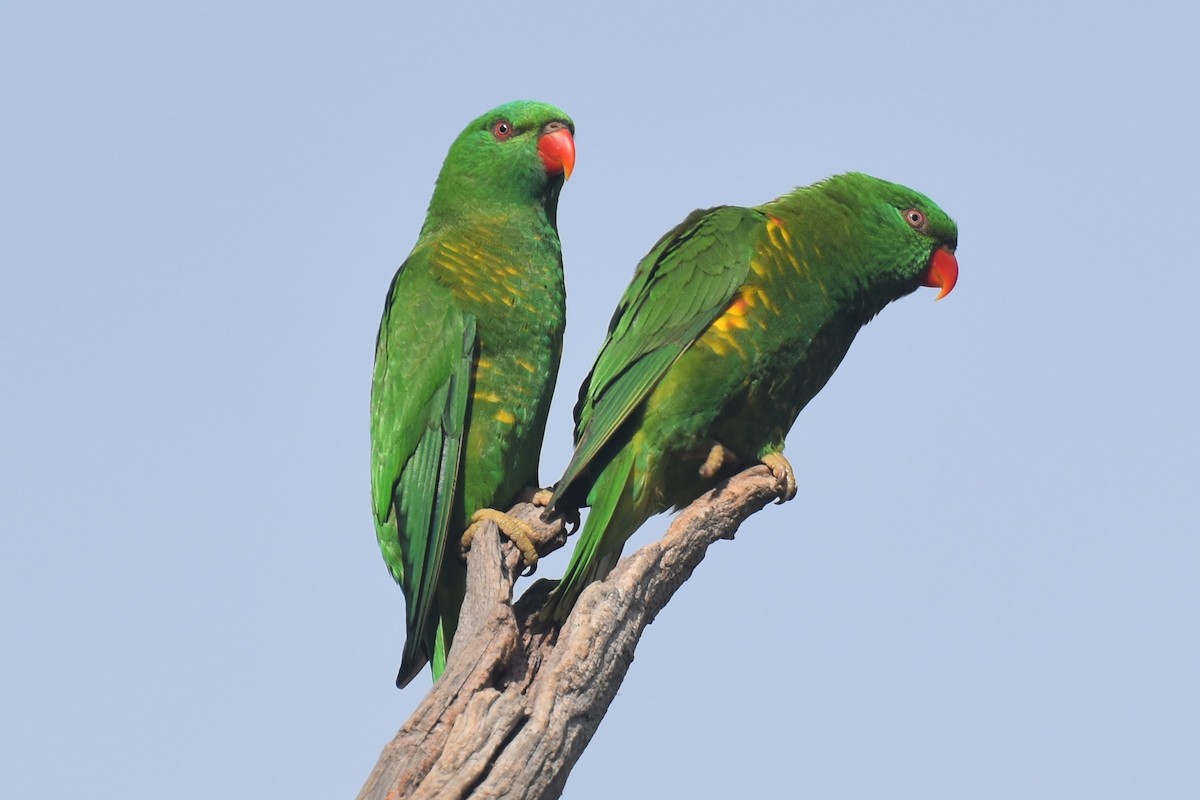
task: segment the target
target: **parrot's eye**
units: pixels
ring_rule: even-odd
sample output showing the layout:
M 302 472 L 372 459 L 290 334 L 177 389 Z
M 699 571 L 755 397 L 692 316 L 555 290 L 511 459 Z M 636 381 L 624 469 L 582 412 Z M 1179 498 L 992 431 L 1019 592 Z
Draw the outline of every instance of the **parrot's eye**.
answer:
M 907 223 L 916 230 L 923 233 L 927 232 L 928 226 L 927 216 L 917 208 L 911 208 L 902 212 Z
M 492 125 L 492 134 L 497 141 L 504 141 L 511 137 L 514 131 L 511 123 L 506 120 L 499 120 Z

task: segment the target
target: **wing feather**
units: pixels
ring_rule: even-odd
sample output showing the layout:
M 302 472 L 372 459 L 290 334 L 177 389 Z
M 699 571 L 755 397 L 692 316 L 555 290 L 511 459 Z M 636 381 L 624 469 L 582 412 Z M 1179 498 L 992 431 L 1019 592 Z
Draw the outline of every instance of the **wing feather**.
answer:
M 437 623 L 436 592 L 450 526 L 464 442 L 465 416 L 470 394 L 470 378 L 477 347 L 474 316 L 458 311 L 445 291 L 432 282 L 421 282 L 419 275 L 407 280 L 403 266 L 393 283 L 379 331 L 372 398 L 372 496 L 377 533 L 385 561 L 405 594 L 407 635 L 403 662 L 417 671 L 431 653 Z
M 748 276 L 751 249 L 756 234 L 768 219 L 762 212 L 748 208 L 724 206 L 694 212 L 661 239 L 642 260 L 610 323 L 609 333 L 590 375 L 584 382 L 576 408 L 576 449 L 551 502 L 555 503 L 568 493 L 581 503 L 575 484 L 677 359 L 724 310 Z

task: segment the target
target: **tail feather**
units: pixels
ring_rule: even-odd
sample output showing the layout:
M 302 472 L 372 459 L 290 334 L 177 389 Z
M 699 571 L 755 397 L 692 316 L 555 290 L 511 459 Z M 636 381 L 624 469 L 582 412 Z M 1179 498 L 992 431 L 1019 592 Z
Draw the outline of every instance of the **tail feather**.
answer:
M 466 573 L 464 564 L 456 557 L 447 556 L 442 566 L 441 580 L 436 588 L 436 595 L 431 605 L 431 617 L 423 631 L 418 634 L 411 634 L 404 651 L 397 678 L 397 686 L 402 689 L 428 664 L 431 669 L 433 682 L 437 681 L 443 674 L 457 625 L 465 589 Z
M 405 688 L 416 676 L 420 674 L 429 660 L 423 648 L 419 648 L 414 653 L 405 655 L 399 668 L 396 680 L 396 688 Z
M 439 620 L 433 631 L 430 641 L 423 641 L 411 651 L 405 650 L 396 680 L 397 688 L 404 688 L 429 665 L 431 669 L 433 682 L 440 678 L 445 669 L 449 646 L 445 632 L 445 620 Z
M 563 577 L 549 599 L 543 616 L 556 623 L 562 623 L 569 614 L 583 589 L 591 583 L 607 576 L 620 558 L 622 545 L 646 517 L 634 507 L 633 498 L 634 460 L 632 448 L 626 448 L 609 463 L 597 479 L 588 498 L 591 506 L 584 527 Z

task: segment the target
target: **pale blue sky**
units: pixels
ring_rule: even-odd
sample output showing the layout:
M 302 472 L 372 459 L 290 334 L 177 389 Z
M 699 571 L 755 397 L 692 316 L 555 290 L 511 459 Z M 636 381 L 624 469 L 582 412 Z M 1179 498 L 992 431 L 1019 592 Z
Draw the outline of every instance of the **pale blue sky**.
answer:
M 552 482 L 568 458 L 571 403 L 638 257 L 693 207 L 758 203 L 837 171 L 861 170 L 910 185 L 937 200 L 960 224 L 960 284 L 943 303 L 926 290 L 889 307 L 864 333 L 788 438 L 800 497 L 755 516 L 732 543 L 722 541 L 645 636 L 621 693 L 567 785 L 566 797 L 1086 798 L 1200 797 L 1200 546 L 1195 529 L 1198 250 L 1195 239 L 1200 131 L 1195 4 L 1146 2 L 1090 11 L 1077 4 L 1017 2 L 972 9 L 961 3 L 659 5 L 615 0 L 582 12 L 559 2 L 405 9 L 394 3 L 10 4 L 0 11 L 0 412 L 0 653 L 0 797 L 80 792 L 103 798 L 351 797 L 423 690 L 392 687 L 402 641 L 402 599 L 379 558 L 369 517 L 367 411 L 373 340 L 388 281 L 414 241 L 448 142 L 476 114 L 515 97 L 560 104 L 577 122 L 578 166 L 560 202 L 570 325 L 541 477 Z M 540 574 L 561 573 L 561 553 Z

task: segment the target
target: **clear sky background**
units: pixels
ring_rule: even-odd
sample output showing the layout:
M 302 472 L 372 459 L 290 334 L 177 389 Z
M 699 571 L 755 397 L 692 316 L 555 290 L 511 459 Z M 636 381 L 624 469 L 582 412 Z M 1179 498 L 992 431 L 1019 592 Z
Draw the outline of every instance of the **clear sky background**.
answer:
M 576 6 L 560 3 L 8 3 L 0 21 L 0 797 L 79 793 L 105 798 L 351 798 L 425 686 L 393 688 L 402 641 L 402 599 L 377 553 L 368 502 L 368 397 L 375 331 L 389 279 L 413 245 L 446 147 L 469 119 L 506 100 L 531 97 L 561 105 L 577 122 L 578 165 L 559 205 L 570 313 L 564 360 L 541 473 L 551 483 L 569 457 L 571 404 L 636 262 L 659 236 L 696 206 L 759 203 L 833 173 L 857 169 L 910 185 L 937 200 L 960 224 L 959 286 L 940 304 L 927 289 L 894 304 L 864 330 L 838 373 L 793 428 L 787 451 L 800 476 L 799 498 L 753 517 L 733 542 L 721 542 L 647 633 L 621 692 L 567 785 L 567 798 L 1192 798 L 1200 796 L 1200 547 L 1197 531 L 1197 353 L 1200 12 L 1193 3 L 676 3 L 614 1 Z M 540 575 L 560 575 L 566 553 L 547 560 Z

